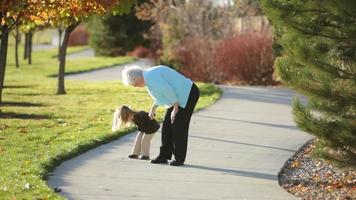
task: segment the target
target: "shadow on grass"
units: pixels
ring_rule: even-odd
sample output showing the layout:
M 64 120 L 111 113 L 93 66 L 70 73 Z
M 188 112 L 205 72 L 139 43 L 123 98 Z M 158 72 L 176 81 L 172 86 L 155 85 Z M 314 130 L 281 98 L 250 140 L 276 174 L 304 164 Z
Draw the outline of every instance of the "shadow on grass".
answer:
M 30 93 L 24 93 L 18 94 L 20 93 L 7 92 L 8 95 L 14 95 L 29 96 L 39 96 L 43 94 L 40 93 L 32 93 L 34 92 Z
M 201 97 L 202 96 L 208 96 L 212 95 L 216 93 L 219 93 L 220 95 L 222 94 L 222 90 L 220 88 L 216 87 L 213 85 L 207 85 L 199 87 Z
M 9 101 L 7 102 L 2 102 L 0 103 L 0 107 L 3 106 L 7 106 L 22 107 L 42 107 L 46 105 L 39 103 L 22 102 L 17 102 Z
M 45 115 L 29 114 L 25 114 L 10 112 L 0 112 L 0 119 L 31 119 L 38 120 L 49 119 L 52 117 Z
M 3 88 L 16 89 L 31 88 L 36 86 L 33 85 L 4 85 Z
M 70 52 L 69 51 L 66 55 L 67 58 L 73 55 L 74 54 L 78 54 L 79 52 L 79 54 L 86 51 L 90 50 L 92 48 L 87 47 L 89 48 L 86 48 Z M 51 58 L 58 58 L 58 51 L 56 54 L 51 56 Z

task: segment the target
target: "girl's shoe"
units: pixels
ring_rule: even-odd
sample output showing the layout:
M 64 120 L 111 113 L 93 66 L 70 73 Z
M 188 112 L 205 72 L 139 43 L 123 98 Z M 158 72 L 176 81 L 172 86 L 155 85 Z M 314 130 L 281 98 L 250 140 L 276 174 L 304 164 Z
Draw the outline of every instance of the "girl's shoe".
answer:
M 138 158 L 141 160 L 149 160 L 149 156 L 145 156 L 143 155 Z
M 138 159 L 138 156 L 133 154 L 130 154 L 128 157 L 132 159 Z

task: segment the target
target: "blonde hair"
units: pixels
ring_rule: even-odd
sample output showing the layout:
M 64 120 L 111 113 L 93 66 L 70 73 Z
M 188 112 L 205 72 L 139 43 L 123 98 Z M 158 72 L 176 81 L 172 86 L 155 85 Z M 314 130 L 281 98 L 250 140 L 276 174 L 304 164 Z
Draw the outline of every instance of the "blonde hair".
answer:
M 129 106 L 124 105 L 122 106 L 117 108 L 114 113 L 112 123 L 112 130 L 113 132 L 118 130 L 120 128 L 124 126 L 130 122 L 131 122 L 131 118 L 130 116 L 136 113 L 136 112 L 132 110 Z

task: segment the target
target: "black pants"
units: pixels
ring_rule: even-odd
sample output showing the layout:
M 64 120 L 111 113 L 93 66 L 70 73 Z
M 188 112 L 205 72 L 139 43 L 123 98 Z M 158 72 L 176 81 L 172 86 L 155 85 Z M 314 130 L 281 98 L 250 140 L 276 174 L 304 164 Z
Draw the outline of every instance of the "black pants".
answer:
M 181 162 L 185 161 L 187 149 L 188 139 L 188 135 L 190 120 L 200 95 L 198 87 L 193 83 L 187 103 L 186 108 L 179 107 L 179 110 L 175 117 L 174 123 L 171 123 L 171 113 L 173 109 L 173 106 L 167 109 L 164 119 L 162 127 L 162 131 L 161 140 L 162 144 L 160 148 L 160 152 L 159 157 L 170 160 L 173 153 L 176 160 Z

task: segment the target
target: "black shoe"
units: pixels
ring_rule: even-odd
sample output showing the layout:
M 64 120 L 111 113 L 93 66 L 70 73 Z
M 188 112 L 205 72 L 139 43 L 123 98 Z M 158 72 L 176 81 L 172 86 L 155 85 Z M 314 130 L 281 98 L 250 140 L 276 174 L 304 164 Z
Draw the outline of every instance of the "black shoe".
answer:
M 156 158 L 152 160 L 151 159 L 151 163 L 156 164 L 164 164 L 168 163 L 167 159 L 163 159 L 163 158 L 158 157 Z
M 128 157 L 132 159 L 138 159 L 138 156 L 133 154 L 130 154 Z
M 184 165 L 184 162 L 179 161 L 175 160 L 174 159 L 171 163 L 170 161 L 170 165 L 173 166 L 179 166 Z
M 141 160 L 149 160 L 149 156 L 145 156 L 143 155 L 138 158 Z

